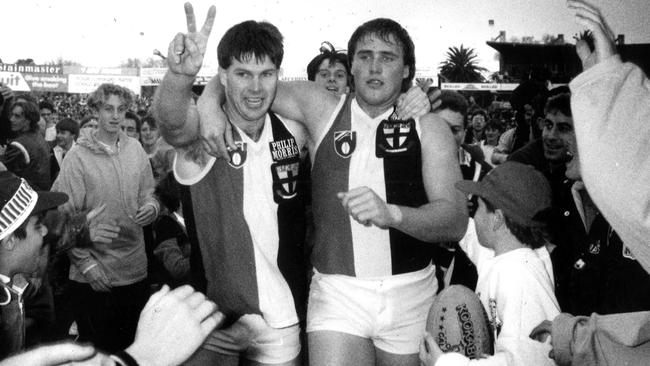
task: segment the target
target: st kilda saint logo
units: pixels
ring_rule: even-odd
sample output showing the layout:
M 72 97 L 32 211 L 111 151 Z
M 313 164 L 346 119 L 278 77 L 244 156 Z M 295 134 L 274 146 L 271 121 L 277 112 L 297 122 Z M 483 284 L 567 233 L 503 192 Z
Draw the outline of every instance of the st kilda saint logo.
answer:
M 349 158 L 355 150 L 356 146 L 356 132 L 348 130 L 349 131 L 334 131 L 334 147 L 337 154 L 343 158 Z
M 247 147 L 245 142 L 240 141 L 236 141 L 235 144 L 237 148 L 235 149 L 229 149 L 228 152 L 230 158 L 229 165 L 237 169 L 242 167 L 246 160 L 247 154 Z
M 281 163 L 273 163 L 271 167 L 273 183 L 273 189 L 274 201 L 277 203 L 294 198 L 297 194 L 297 184 L 299 173 L 299 158 L 283 160 Z
M 417 133 L 414 119 L 405 120 L 396 120 L 388 119 L 381 122 L 378 127 L 376 133 L 376 156 L 380 158 L 405 153 L 409 153 L 412 149 L 410 148 L 418 142 Z

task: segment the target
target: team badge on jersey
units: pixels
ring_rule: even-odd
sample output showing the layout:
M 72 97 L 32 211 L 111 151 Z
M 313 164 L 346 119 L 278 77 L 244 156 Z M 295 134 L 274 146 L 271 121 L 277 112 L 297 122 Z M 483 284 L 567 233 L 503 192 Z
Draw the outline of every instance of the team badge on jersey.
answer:
M 356 146 L 356 132 L 348 130 L 349 131 L 334 131 L 334 147 L 337 154 L 343 158 L 349 158 L 355 150 Z
M 401 153 L 408 153 L 417 142 L 417 134 L 415 126 L 415 121 L 412 119 L 404 121 L 400 120 L 392 120 L 383 120 L 379 125 L 376 134 L 376 157 L 380 158 Z
M 299 173 L 299 167 L 300 161 L 299 157 L 288 159 L 286 159 L 281 162 L 276 162 L 271 165 L 271 169 L 273 184 L 273 189 L 274 201 L 277 203 L 294 198 L 297 194 L 297 185 Z
M 228 152 L 230 159 L 228 163 L 232 167 L 237 169 L 242 167 L 246 160 L 247 154 L 247 147 L 245 142 L 240 141 L 236 141 L 235 143 L 237 147 L 236 149 L 229 149 Z

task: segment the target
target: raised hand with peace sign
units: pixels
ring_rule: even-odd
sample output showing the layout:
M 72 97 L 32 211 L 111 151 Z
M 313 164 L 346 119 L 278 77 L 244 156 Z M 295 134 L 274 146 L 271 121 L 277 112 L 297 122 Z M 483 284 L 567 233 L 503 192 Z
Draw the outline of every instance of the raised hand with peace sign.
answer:
M 196 30 L 196 22 L 193 8 L 190 2 L 184 4 L 187 24 L 187 33 L 178 33 L 169 45 L 167 58 L 168 62 L 169 70 L 176 74 L 192 77 L 196 76 L 202 65 L 204 55 L 206 50 L 209 37 L 215 19 L 216 9 L 214 5 L 210 7 L 205 21 L 200 31 Z

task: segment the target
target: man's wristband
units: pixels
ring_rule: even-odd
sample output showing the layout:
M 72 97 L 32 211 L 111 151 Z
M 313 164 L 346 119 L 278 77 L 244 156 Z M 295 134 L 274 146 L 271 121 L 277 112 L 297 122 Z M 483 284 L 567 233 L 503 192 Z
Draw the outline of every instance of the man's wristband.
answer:
M 139 366 L 138 362 L 129 354 L 125 351 L 120 351 L 110 356 L 115 362 L 121 366 Z

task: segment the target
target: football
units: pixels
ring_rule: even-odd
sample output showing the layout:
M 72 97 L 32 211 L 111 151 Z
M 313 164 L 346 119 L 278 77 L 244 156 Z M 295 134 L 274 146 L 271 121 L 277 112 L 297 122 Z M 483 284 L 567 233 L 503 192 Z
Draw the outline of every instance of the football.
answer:
M 438 294 L 429 312 L 426 329 L 433 337 L 443 352 L 454 352 L 462 354 L 471 359 L 480 358 L 484 355 L 492 355 L 494 351 L 494 335 L 490 327 L 487 314 L 477 295 L 465 286 L 459 285 L 451 285 Z

